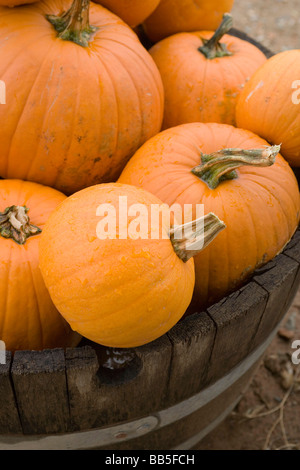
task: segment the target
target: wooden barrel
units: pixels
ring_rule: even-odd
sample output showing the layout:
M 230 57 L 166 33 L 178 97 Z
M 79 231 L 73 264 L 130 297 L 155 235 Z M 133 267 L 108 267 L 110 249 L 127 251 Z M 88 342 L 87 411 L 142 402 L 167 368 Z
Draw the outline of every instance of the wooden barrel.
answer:
M 40 351 L 18 351 L 13 358 L 10 352 L 6 352 L 6 364 L 0 364 L 0 450 L 35 449 L 48 449 L 163 450 L 187 450 L 192 448 L 231 412 L 240 399 L 264 354 L 275 335 L 300 285 L 300 230 L 298 230 L 283 252 L 261 269 L 257 270 L 246 285 L 203 312 L 195 312 L 181 320 L 171 331 L 152 343 L 135 349 L 120 351 L 106 348 L 87 342 L 74 349 L 59 349 Z

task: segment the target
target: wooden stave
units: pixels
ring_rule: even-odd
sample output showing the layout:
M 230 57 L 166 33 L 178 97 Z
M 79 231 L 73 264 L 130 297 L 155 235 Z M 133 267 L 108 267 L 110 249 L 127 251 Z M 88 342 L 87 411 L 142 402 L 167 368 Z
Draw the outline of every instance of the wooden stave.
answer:
M 252 352 L 249 356 L 226 375 L 199 393 L 176 405 L 140 420 L 106 428 L 97 429 L 75 433 L 39 436 L 0 436 L 0 450 L 28 450 L 32 449 L 51 450 L 73 449 L 126 450 L 138 449 L 143 450 L 187 450 L 196 443 L 215 427 L 233 408 L 238 402 L 260 362 L 262 356 L 276 334 L 277 327 L 262 345 Z

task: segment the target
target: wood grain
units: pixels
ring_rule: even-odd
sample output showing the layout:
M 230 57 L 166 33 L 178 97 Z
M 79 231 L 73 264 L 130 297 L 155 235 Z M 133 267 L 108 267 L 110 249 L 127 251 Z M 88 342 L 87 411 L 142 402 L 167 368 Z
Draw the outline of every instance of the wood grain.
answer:
M 12 360 L 12 356 L 11 352 L 6 352 L 6 364 L 0 364 L 0 434 L 11 433 L 21 433 L 22 429 L 20 421 L 17 407 L 12 384 L 10 375 L 10 371 Z
M 34 434 L 55 433 L 67 431 L 69 415 L 67 388 L 65 372 L 65 363 L 64 352 L 61 348 L 52 350 L 38 351 L 17 351 L 14 356 L 11 373 L 20 415 L 23 431 L 26 434 Z
M 213 400 L 190 415 L 171 424 L 142 437 L 118 444 L 109 446 L 106 446 L 106 450 L 130 450 L 134 449 L 145 450 L 172 450 L 199 432 L 204 431 L 206 427 L 220 415 L 224 409 L 228 408 L 230 404 L 242 396 L 243 391 L 247 388 L 248 384 L 260 361 L 258 361 L 234 384 Z
M 245 358 L 251 349 L 254 336 L 255 336 L 267 303 L 268 295 L 264 289 L 253 282 L 250 282 L 243 287 L 208 309 L 208 313 L 215 324 L 217 330 L 208 373 L 208 382 L 212 383 L 223 375 Z
M 172 349 L 170 341 L 165 336 L 147 345 L 134 349 L 136 360 L 123 371 L 117 370 L 107 371 L 101 370 L 97 353 L 102 348 L 81 348 L 66 350 L 66 367 L 70 402 L 71 424 L 72 430 L 80 430 L 104 426 L 145 416 L 163 407 L 166 400 L 167 387 Z
M 284 254 L 280 254 L 273 260 L 271 264 L 260 270 L 254 275 L 253 280 L 263 288 L 268 294 L 268 301 L 256 334 L 253 339 L 252 348 L 253 349 L 262 342 L 275 328 L 279 328 L 280 323 L 288 309 L 299 287 L 299 263 Z
M 168 334 L 168 336 L 172 344 L 172 358 L 168 388 L 168 399 L 167 406 L 177 403 L 196 393 L 205 386 L 210 359 L 212 353 L 216 332 L 216 328 L 210 317 L 205 312 L 197 313 L 187 317 L 172 328 Z

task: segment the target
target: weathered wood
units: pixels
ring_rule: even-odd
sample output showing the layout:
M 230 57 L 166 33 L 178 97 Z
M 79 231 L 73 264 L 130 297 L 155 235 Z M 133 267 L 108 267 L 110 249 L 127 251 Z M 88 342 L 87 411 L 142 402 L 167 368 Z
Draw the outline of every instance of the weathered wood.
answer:
M 204 420 L 199 420 L 195 423 L 200 430 L 197 434 L 190 436 L 182 442 L 176 445 L 175 449 L 184 449 L 190 447 L 213 428 L 232 408 L 240 396 L 240 384 L 258 362 L 268 347 L 276 332 L 272 333 L 261 345 L 236 367 L 216 382 L 198 393 L 175 405 L 159 411 L 142 419 L 120 423 L 115 426 L 109 426 L 77 432 L 54 435 L 36 436 L 32 435 L 27 437 L 0 436 L 0 450 L 15 449 L 50 449 L 54 450 L 71 449 L 90 449 L 111 446 L 117 446 L 117 448 L 126 441 L 126 447 L 134 441 L 138 449 L 143 442 L 139 437 L 147 435 L 147 444 L 155 450 L 153 436 L 155 440 L 161 431 L 170 429 L 174 426 L 180 426 L 180 431 L 185 438 L 186 429 L 181 425 L 186 422 L 193 422 L 192 418 L 208 406 L 213 403 L 213 413 L 215 413 L 227 392 L 230 391 L 232 400 L 229 404 L 225 404 L 217 415 L 209 414 L 209 422 L 207 426 L 203 426 Z M 176 433 L 176 438 L 181 434 Z
M 287 256 L 291 258 L 300 264 L 300 229 L 298 229 L 292 239 L 288 244 L 284 250 L 283 253 Z
M 11 373 L 20 415 L 23 431 L 26 434 L 38 434 L 63 432 L 67 430 L 69 417 L 67 389 L 65 371 L 65 361 L 63 349 L 52 349 L 54 350 L 36 351 L 17 351 L 14 356 Z
M 79 430 L 110 425 L 123 421 L 136 419 L 160 409 L 165 403 L 172 348 L 169 339 L 165 336 L 149 344 L 133 350 L 137 358 L 133 363 L 131 371 L 129 365 L 127 370 L 120 376 L 120 371 L 107 371 L 100 367 L 96 351 L 88 349 L 82 352 L 80 348 L 66 351 L 66 366 L 70 404 L 71 424 L 73 430 Z
M 210 432 L 198 434 L 198 441 L 196 444 L 197 431 L 192 429 L 190 433 L 190 439 L 193 438 L 193 446 L 189 445 L 186 449 L 197 449 L 201 440 L 213 430 L 210 426 L 210 423 L 220 415 L 221 415 L 224 409 L 230 410 L 229 406 L 233 403 L 237 404 L 242 398 L 249 386 L 253 377 L 257 370 L 261 361 L 259 360 L 256 364 L 249 369 L 245 375 L 240 378 L 237 382 L 225 391 L 222 395 L 211 402 L 205 407 L 201 411 L 201 416 L 198 416 L 198 419 L 202 419 L 206 426 L 205 429 Z M 182 444 L 179 448 L 183 449 Z M 227 417 L 223 415 L 224 418 Z
M 178 447 L 183 450 L 190 450 L 181 446 L 183 443 L 199 433 L 203 431 L 203 436 L 206 435 L 205 430 L 226 409 L 230 410 L 230 405 L 237 402 L 238 399 L 242 397 L 242 393 L 247 387 L 252 376 L 261 361 L 259 359 L 243 376 L 216 398 L 190 415 L 171 424 L 154 431 L 149 434 L 136 439 L 105 447 L 106 450 L 130 450 L 134 449 L 145 450 L 172 450 Z M 103 449 L 101 446 L 99 450 Z
M 148 415 L 163 408 L 168 402 L 168 384 L 170 373 L 170 367 L 173 351 L 172 345 L 167 335 L 164 336 L 135 350 L 142 364 L 142 368 L 138 378 L 133 385 L 133 392 L 136 400 L 140 400 L 142 395 L 143 405 L 135 403 L 134 407 L 140 416 Z
M 217 331 L 209 366 L 208 375 L 208 383 L 214 382 L 246 357 L 252 347 L 252 343 L 258 328 L 268 300 L 268 293 L 254 282 L 250 282 L 243 287 L 208 309 L 208 313 L 215 324 Z
M 0 435 L 0 450 L 90 450 L 98 448 L 100 444 L 103 448 L 113 442 L 118 443 L 122 440 L 129 440 L 147 433 L 156 428 L 158 421 L 154 416 L 138 420 L 119 424 L 115 426 L 111 426 L 98 429 L 92 429 L 79 432 L 62 434 L 32 435 L 28 436 L 8 435 Z
M 0 364 L 0 434 L 5 433 L 21 433 L 22 430 L 17 408 L 13 389 L 10 377 L 10 369 L 12 360 L 12 356 L 11 352 L 6 352 L 6 364 Z
M 255 336 L 253 339 L 251 350 L 258 346 L 274 329 L 278 328 L 280 323 L 288 309 L 299 287 L 299 263 L 284 254 L 280 254 L 269 264 L 257 271 L 252 280 L 262 287 L 268 294 L 268 302 Z
M 81 429 L 88 429 L 97 426 L 99 419 L 98 417 L 100 405 L 102 400 L 104 408 L 106 405 L 106 398 L 99 390 L 99 385 L 97 376 L 97 372 L 99 368 L 98 358 L 96 352 L 93 348 L 87 346 L 73 349 L 66 349 L 66 368 L 70 417 L 69 431 L 75 431 Z
M 206 381 L 207 372 L 216 332 L 215 324 L 205 312 L 200 313 L 195 313 L 187 317 L 176 325 L 169 331 L 168 336 L 172 344 L 173 349 L 168 388 L 168 406 L 177 403 L 198 392 L 205 385 Z

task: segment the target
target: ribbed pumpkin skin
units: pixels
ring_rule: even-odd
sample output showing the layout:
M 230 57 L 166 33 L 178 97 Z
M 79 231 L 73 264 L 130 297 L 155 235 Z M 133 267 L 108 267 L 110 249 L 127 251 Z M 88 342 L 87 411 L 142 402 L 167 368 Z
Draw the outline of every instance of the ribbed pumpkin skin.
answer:
M 96 0 L 95 4 L 96 3 L 100 4 L 107 8 L 124 20 L 131 28 L 135 27 L 144 21 L 155 9 L 159 5 L 160 0 Z
M 207 59 L 198 49 L 204 44 L 201 38 L 208 39 L 212 38 L 213 32 L 202 31 L 190 33 L 180 33 L 160 41 L 149 50 L 160 72 L 163 81 L 165 92 L 165 104 L 163 129 L 190 122 L 214 122 L 235 125 L 235 110 L 238 97 L 246 82 L 260 66 L 266 62 L 266 56 L 256 47 L 248 42 L 229 35 L 223 36 L 221 43 L 226 44 L 228 51 L 233 55 L 214 59 Z
M 21 5 L 34 3 L 40 0 L 0 0 L 0 6 L 11 7 L 13 7 Z
M 234 0 L 161 0 L 159 5 L 149 18 L 145 21 L 144 26 L 146 32 L 149 37 L 154 43 L 166 37 L 179 32 L 183 32 L 205 30 L 215 30 L 221 22 L 223 14 L 232 10 Z
M 74 346 L 78 344 L 80 337 L 72 332 L 70 328 L 54 306 L 44 283 L 39 267 L 39 260 L 38 243 L 40 234 L 27 239 L 24 245 L 19 245 L 11 239 L 0 237 L 0 339 L 6 343 L 6 349 L 11 351 L 33 349 L 39 350 L 49 348 Z M 8 207 L 15 205 L 26 205 L 29 209 L 28 213 L 31 223 L 42 229 L 50 214 L 65 198 L 63 194 L 52 189 L 34 183 L 15 180 L 0 180 L 0 211 L 2 212 Z
M 282 143 L 282 147 L 281 151 L 284 158 L 293 166 L 300 167 L 300 104 L 299 102 L 300 94 L 299 90 L 300 86 L 300 50 L 289 50 L 278 54 L 272 57 L 261 67 L 257 71 L 246 85 L 240 96 L 236 109 L 236 119 L 239 126 L 257 133 L 270 142 L 277 142 Z M 294 101 L 293 103 L 293 95 L 295 94 Z
M 0 9 L 0 77 L 6 84 L 7 104 L 0 106 L 0 140 L 1 144 L 0 177 L 31 180 L 50 186 L 69 194 L 96 183 L 113 181 L 118 177 L 126 162 L 141 144 L 160 130 L 163 116 L 163 89 L 159 73 L 151 57 L 141 44 L 133 31 L 115 15 L 99 5 L 91 4 L 90 24 L 99 27 L 88 47 L 82 47 L 72 42 L 59 39 L 54 28 L 45 18 L 46 14 L 59 14 L 70 8 L 70 2 L 63 0 L 46 0 L 33 5 L 14 9 Z
M 69 197 L 52 215 L 40 238 L 40 266 L 47 286 L 54 303 L 73 329 L 94 342 L 113 347 L 134 347 L 150 342 L 167 332 L 184 314 L 191 300 L 194 286 L 194 263 L 192 258 L 186 264 L 178 258 L 169 239 L 109 239 L 101 240 L 97 237 L 96 228 L 101 219 L 96 213 L 98 206 L 103 203 L 113 204 L 119 221 L 119 196 L 127 196 L 128 208 L 133 204 L 143 204 L 150 210 L 151 204 L 162 204 L 156 197 L 141 189 L 126 185 L 112 184 L 104 184 L 88 188 Z M 119 234 L 119 224 L 117 223 L 117 234 Z
M 272 259 L 288 242 L 296 229 L 299 219 L 300 206 L 298 185 L 292 170 L 283 158 L 278 155 L 273 166 L 266 168 L 257 168 L 246 166 L 237 170 L 238 179 L 221 182 L 217 188 L 212 190 L 190 170 L 201 163 L 200 152 L 211 153 L 224 148 L 241 148 L 245 149 L 262 148 L 267 142 L 250 132 L 222 124 L 211 124 L 193 123 L 179 126 L 160 133 L 142 146 L 127 165 L 120 178 L 120 182 L 138 186 L 150 191 L 170 206 L 176 202 L 182 204 L 204 204 L 204 213 L 214 212 L 228 227 L 204 250 L 194 258 L 196 276 L 195 297 L 200 308 L 214 303 L 243 284 L 255 268 Z

